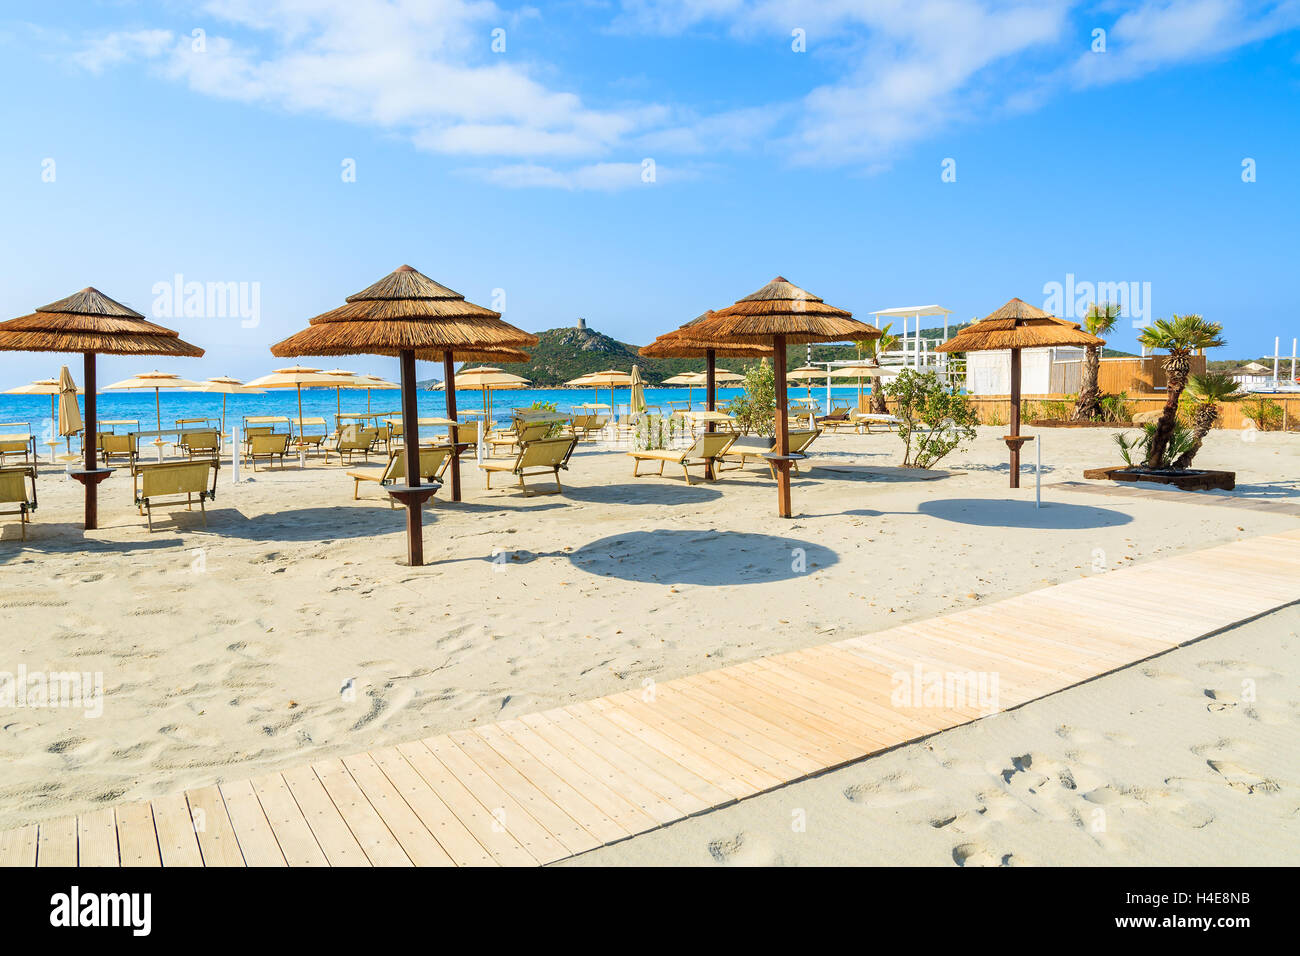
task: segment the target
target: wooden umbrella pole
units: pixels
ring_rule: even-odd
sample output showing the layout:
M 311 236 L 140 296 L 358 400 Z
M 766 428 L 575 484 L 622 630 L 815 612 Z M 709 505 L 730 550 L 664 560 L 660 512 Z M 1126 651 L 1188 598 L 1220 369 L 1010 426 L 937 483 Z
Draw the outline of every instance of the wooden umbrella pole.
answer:
M 1020 434 L 1021 414 L 1021 350 L 1013 347 L 1010 358 L 1010 402 L 1011 406 L 1009 416 L 1011 439 L 1018 439 Z M 1019 488 L 1019 475 L 1021 443 L 1017 440 L 1008 442 L 1010 455 L 1010 488 Z
M 417 488 L 420 484 L 418 414 L 416 398 L 415 355 L 414 350 L 403 350 L 400 355 L 401 404 L 402 411 L 404 458 L 407 488 Z M 422 533 L 421 499 L 416 495 L 410 495 L 404 502 L 407 514 L 408 562 L 409 566 L 420 566 L 424 564 Z
M 160 394 L 160 388 L 155 387 L 157 429 L 161 432 Z M 160 440 L 162 436 L 158 436 Z
M 455 374 L 452 350 L 445 350 L 444 355 L 444 383 L 446 395 L 447 418 L 454 423 L 458 420 L 455 393 Z M 452 448 L 450 467 L 452 492 L 451 497 L 453 501 L 461 501 L 461 483 L 459 441 L 460 437 L 458 427 L 454 425 L 449 427 Z
M 95 471 L 98 465 L 97 458 L 96 357 L 94 352 L 85 352 L 84 359 L 85 420 L 83 436 L 85 467 L 87 472 Z M 97 483 L 90 475 L 84 480 L 85 494 L 84 526 L 86 530 L 97 529 Z
M 706 411 L 711 412 L 716 411 L 716 351 L 712 349 L 706 349 Z M 706 464 L 706 478 L 715 479 L 714 464 L 712 459 L 707 459 Z M 715 429 L 715 423 L 710 419 L 706 424 L 706 432 L 712 433 Z
M 774 451 L 777 457 L 774 462 L 778 487 L 778 504 L 779 516 L 788 518 L 792 516 L 790 481 L 789 471 L 790 467 L 789 455 L 788 422 L 786 336 L 778 333 L 774 336 L 773 347 L 776 415 L 775 430 L 776 441 Z

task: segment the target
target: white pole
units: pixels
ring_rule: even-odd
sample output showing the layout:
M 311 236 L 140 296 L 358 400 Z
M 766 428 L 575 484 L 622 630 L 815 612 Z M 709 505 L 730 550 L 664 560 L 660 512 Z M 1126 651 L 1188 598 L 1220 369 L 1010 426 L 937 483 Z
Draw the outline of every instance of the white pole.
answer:
M 1275 391 L 1278 387 L 1279 381 L 1280 336 L 1275 336 L 1275 348 L 1273 374 L 1273 385 Z
M 1296 376 L 1297 350 L 1297 338 L 1293 338 L 1293 352 L 1291 362 L 1291 384 L 1295 384 Z
M 1036 501 L 1035 505 L 1036 509 L 1041 508 L 1041 474 L 1042 460 L 1041 451 L 1042 447 L 1041 434 L 1035 438 L 1037 460 L 1036 467 L 1036 482 L 1035 487 L 1036 497 Z
M 232 424 L 231 429 L 232 453 L 232 463 L 231 470 L 232 484 L 237 484 L 240 482 L 239 467 L 239 426 Z

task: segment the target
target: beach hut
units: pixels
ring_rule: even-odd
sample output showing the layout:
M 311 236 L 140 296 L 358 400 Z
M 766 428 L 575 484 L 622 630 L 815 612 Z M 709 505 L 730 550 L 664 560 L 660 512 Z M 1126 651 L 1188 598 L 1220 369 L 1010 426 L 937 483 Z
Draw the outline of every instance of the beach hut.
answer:
M 821 299 L 778 276 L 762 288 L 728 307 L 704 316 L 687 329 L 677 331 L 688 341 L 715 347 L 720 343 L 764 346 L 773 360 L 775 383 L 775 446 L 768 459 L 776 470 L 778 490 L 778 512 L 781 517 L 792 517 L 789 468 L 794 460 L 789 453 L 787 377 L 787 347 L 792 344 L 869 340 L 881 336 L 879 329 L 854 319 L 849 312 L 828 305 Z
M 935 351 L 947 354 L 980 351 L 1010 350 L 1010 397 L 1009 434 L 1003 437 L 1009 449 L 1010 467 L 1010 488 L 1019 488 L 1020 447 L 1032 437 L 1020 435 L 1021 411 L 1021 349 L 1061 346 L 1104 346 L 1104 340 L 1081 329 L 1079 324 L 1058 318 L 1017 298 L 1013 298 L 993 313 L 961 330 L 950 339 L 939 345 Z
M 443 360 L 448 420 L 455 420 L 455 361 L 492 361 L 502 350 L 537 344 L 537 337 L 503 322 L 498 312 L 467 302 L 463 296 L 430 279 L 406 264 L 366 289 L 347 298 L 345 305 L 310 319 L 309 327 L 270 347 L 273 355 L 281 357 L 374 354 L 395 356 L 399 358 L 406 485 L 387 489 L 407 510 L 408 563 L 415 567 L 424 564 L 420 506 L 438 486 L 420 486 L 416 370 L 416 360 Z M 450 466 L 453 500 L 460 500 L 459 446 L 454 443 Z
M 85 529 L 97 528 L 97 487 L 113 470 L 98 467 L 96 443 L 96 357 L 99 353 L 137 356 L 202 357 L 203 350 L 180 339 L 176 332 L 146 320 L 143 316 L 88 286 L 76 294 L 39 308 L 32 314 L 0 323 L 0 351 L 79 352 L 84 356 L 83 386 L 85 397 L 84 468 L 69 473 L 85 487 Z

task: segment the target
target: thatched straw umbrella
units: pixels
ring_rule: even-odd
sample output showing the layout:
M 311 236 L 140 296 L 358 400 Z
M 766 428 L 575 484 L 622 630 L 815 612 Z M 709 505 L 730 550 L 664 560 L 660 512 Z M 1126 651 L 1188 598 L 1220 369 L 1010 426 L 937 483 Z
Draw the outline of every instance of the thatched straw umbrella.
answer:
M 1017 298 L 1013 298 L 993 313 L 961 330 L 935 350 L 941 353 L 962 353 L 975 351 L 1010 350 L 1010 432 L 1005 438 L 1010 454 L 1010 488 L 1019 488 L 1020 447 L 1031 438 L 1020 435 L 1021 349 L 1060 346 L 1104 346 L 1103 340 L 1081 329 L 1079 324 L 1058 318 Z
M 716 360 L 719 355 L 741 358 L 761 358 L 769 355 L 771 351 L 763 346 L 724 342 L 708 343 L 694 336 L 694 331 L 699 323 L 715 314 L 713 310 L 709 310 L 676 330 L 658 336 L 653 342 L 639 350 L 640 355 L 653 358 L 705 358 L 706 364 L 703 383 L 706 390 L 706 410 L 716 412 L 716 387 L 719 380 Z M 708 430 L 713 431 L 713 424 L 709 422 Z
M 882 335 L 875 327 L 853 319 L 849 312 L 829 306 L 819 298 L 778 276 L 761 289 L 726 308 L 707 314 L 687 329 L 678 331 L 688 341 L 716 347 L 717 343 L 766 346 L 774 362 L 776 400 L 775 447 L 770 459 L 777 471 L 779 515 L 791 517 L 789 469 L 793 459 L 789 458 L 787 379 L 787 345 L 873 339 Z
M 347 298 L 345 305 L 310 319 L 309 327 L 271 347 L 272 354 L 280 357 L 373 354 L 398 356 L 400 363 L 401 398 L 407 486 L 388 489 L 407 508 L 408 560 L 412 566 L 424 564 L 420 506 L 437 487 L 420 485 L 417 397 L 416 392 L 416 360 L 443 360 L 448 420 L 455 420 L 455 360 L 492 360 L 501 350 L 538 344 L 537 337 L 503 322 L 498 312 L 467 302 L 463 296 L 430 279 L 406 264 L 368 288 Z M 451 474 L 453 500 L 460 500 L 459 443 L 453 443 Z
M 85 425 L 83 444 L 86 465 L 83 470 L 69 473 L 85 486 L 85 529 L 97 528 L 97 485 L 111 474 L 111 469 L 99 468 L 97 459 L 96 390 L 96 355 L 100 353 L 137 356 L 202 357 L 203 350 L 179 339 L 177 333 L 147 320 L 140 314 L 109 298 L 94 288 L 88 287 L 73 295 L 40 308 L 32 314 L 0 323 L 0 350 L 48 352 L 76 352 L 84 355 Z

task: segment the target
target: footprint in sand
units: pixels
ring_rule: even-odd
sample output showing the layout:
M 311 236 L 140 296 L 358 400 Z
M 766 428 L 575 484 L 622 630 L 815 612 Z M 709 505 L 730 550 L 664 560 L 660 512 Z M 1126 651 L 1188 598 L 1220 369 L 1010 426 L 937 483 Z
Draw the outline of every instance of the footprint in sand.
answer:
M 1240 701 L 1237 697 L 1225 691 L 1216 690 L 1207 688 L 1203 690 L 1204 695 L 1210 702 L 1206 708 L 1211 712 L 1223 712 L 1235 709 Z
M 1221 776 L 1228 785 L 1234 789 L 1251 794 L 1270 794 L 1280 792 L 1281 788 L 1275 781 L 1265 778 L 1230 761 L 1217 759 L 1208 759 L 1207 763 L 1210 768 Z
M 903 805 L 926 799 L 934 795 L 934 791 L 918 782 L 911 774 L 900 772 L 888 776 L 878 781 L 849 786 L 843 792 L 844 797 L 851 802 L 875 808 Z
M 708 852 L 715 862 L 721 865 L 740 866 L 762 866 L 781 865 L 781 859 L 763 839 L 744 832 L 740 832 L 729 837 L 711 840 L 707 846 Z
M 1011 853 L 999 854 L 978 843 L 963 843 L 954 847 L 952 851 L 952 858 L 959 867 L 976 866 L 1018 866 L 1026 864 Z

